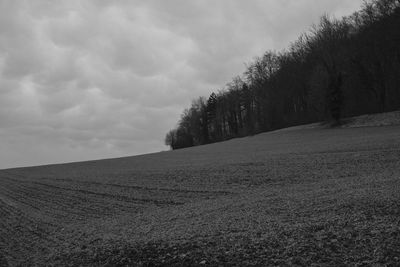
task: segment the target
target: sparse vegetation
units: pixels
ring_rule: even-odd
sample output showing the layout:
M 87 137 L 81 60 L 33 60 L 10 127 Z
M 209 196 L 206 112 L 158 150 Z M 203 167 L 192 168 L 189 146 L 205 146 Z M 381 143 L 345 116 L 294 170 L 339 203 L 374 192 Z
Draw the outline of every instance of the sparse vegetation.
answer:
M 369 0 L 364 2 L 361 10 L 348 17 L 337 19 L 324 15 L 318 24 L 313 26 L 311 31 L 304 34 L 286 50 L 281 52 L 268 51 L 249 64 L 243 75 L 237 76 L 217 93 L 212 93 L 208 99 L 200 98 L 194 101 L 189 109 L 184 111 L 176 128 L 168 133 L 165 143 L 173 149 L 211 143 L 291 126 L 314 122 L 327 121 L 334 125 L 340 125 L 340 118 L 355 116 L 368 113 L 375 113 L 392 111 L 400 109 L 400 39 L 399 35 L 400 21 L 400 2 L 396 0 Z

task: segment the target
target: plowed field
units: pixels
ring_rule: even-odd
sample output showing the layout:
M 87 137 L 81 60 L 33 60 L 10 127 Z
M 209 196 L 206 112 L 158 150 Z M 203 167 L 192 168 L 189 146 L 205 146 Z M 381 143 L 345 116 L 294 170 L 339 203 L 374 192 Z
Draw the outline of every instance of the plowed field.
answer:
M 400 126 L 329 129 L 306 129 L 272 132 L 205 146 L 133 157 L 66 164 L 0 170 L 0 265 L 120 265 L 147 266 L 152 265 L 309 265 L 400 264 Z

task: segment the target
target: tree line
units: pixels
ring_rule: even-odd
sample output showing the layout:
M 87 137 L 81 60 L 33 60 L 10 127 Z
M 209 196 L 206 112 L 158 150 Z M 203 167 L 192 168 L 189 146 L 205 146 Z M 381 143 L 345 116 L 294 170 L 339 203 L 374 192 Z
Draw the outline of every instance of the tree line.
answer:
M 233 78 L 225 87 L 206 98 L 200 97 L 194 100 L 189 108 L 184 110 L 176 128 L 167 133 L 165 141 L 172 149 L 176 149 L 221 141 L 236 137 L 251 135 L 284 127 L 327 120 L 333 124 L 339 123 L 342 117 L 354 116 L 362 114 L 392 111 L 400 108 L 400 0 L 371 0 L 364 3 L 360 11 L 341 19 L 330 18 L 327 14 L 321 17 L 319 24 L 313 26 L 311 31 L 303 34 L 285 50 L 280 52 L 268 51 L 248 64 L 244 73 Z

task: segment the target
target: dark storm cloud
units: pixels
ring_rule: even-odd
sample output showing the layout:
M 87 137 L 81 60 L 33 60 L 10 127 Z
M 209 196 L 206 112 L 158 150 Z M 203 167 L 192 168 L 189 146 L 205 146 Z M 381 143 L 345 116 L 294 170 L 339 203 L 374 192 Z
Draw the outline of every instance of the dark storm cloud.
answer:
M 245 63 L 266 50 L 279 50 L 285 47 L 325 12 L 339 16 L 349 14 L 358 8 L 360 2 L 352 0 L 221 1 L 196 0 L 148 1 L 32 1 L 0 0 L 0 167 L 6 167 L 138 154 L 166 149 L 163 143 L 164 133 L 174 126 L 183 108 L 187 106 L 193 98 L 221 88 L 234 76 L 243 72 Z

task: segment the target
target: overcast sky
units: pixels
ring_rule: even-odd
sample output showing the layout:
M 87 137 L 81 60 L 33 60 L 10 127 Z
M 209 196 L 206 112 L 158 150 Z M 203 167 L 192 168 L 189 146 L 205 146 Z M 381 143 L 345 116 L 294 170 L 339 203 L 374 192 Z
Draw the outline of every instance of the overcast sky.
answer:
M 175 126 L 183 109 L 189 106 L 192 99 L 201 96 L 208 96 L 211 91 L 220 89 L 236 75 L 243 73 L 246 64 L 267 50 L 280 50 L 285 48 L 322 15 L 326 13 L 339 17 L 350 14 L 360 8 L 361 0 L 197 0 L 117 1 L 95 0 L 91 1 L 21 0 L 0 0 L 0 168 L 105 158 L 156 152 L 169 149 L 163 143 L 166 132 Z

